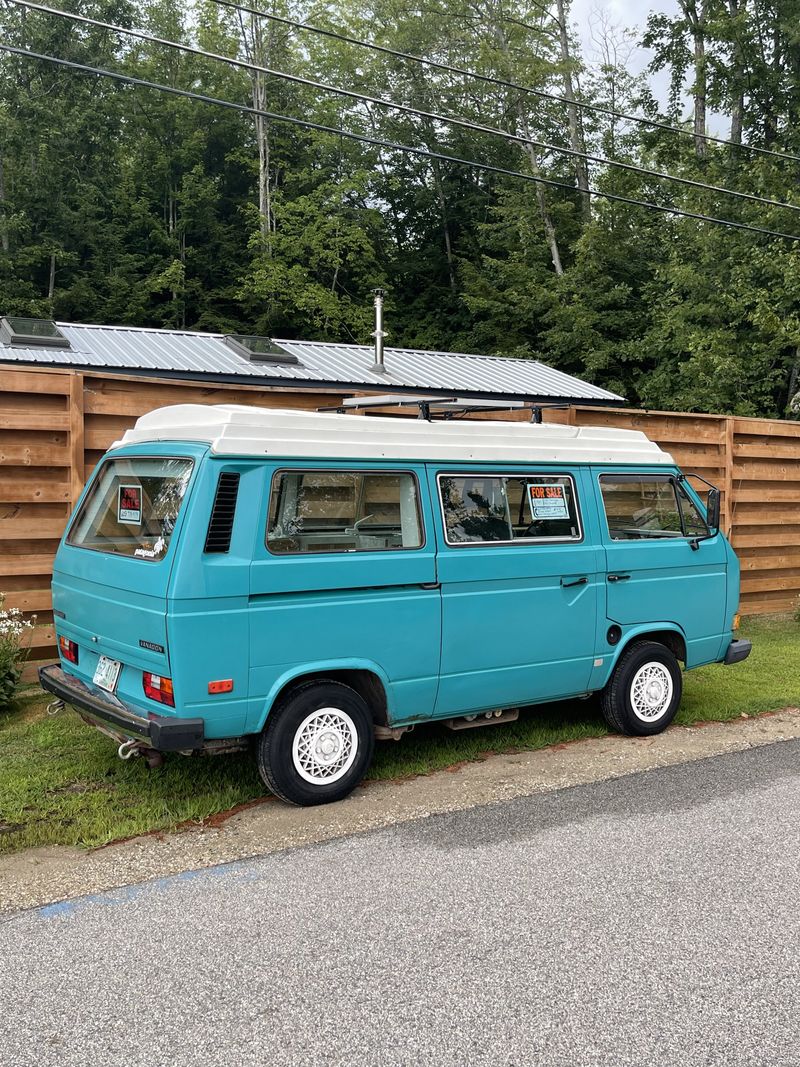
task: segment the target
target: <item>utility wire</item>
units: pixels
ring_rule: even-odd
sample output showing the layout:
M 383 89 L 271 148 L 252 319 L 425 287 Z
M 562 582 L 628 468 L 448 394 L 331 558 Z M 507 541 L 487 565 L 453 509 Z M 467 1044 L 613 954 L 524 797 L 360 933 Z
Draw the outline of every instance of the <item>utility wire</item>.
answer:
M 438 61 L 421 57 L 307 23 L 270 13 L 230 0 L 212 0 L 215 4 L 260 17 L 277 23 L 351 44 L 435 69 L 533 95 L 540 98 L 571 105 L 601 114 L 667 131 L 695 140 L 697 136 L 694 132 L 663 122 L 625 113 L 587 102 L 537 89 L 493 76 L 481 74 Z M 703 133 L 703 140 L 754 153 L 796 162 L 800 162 L 800 156 L 740 143 Z
M 7 0 L 17 6 L 100 28 L 201 57 L 225 63 L 234 67 L 256 72 L 365 103 L 401 112 L 444 124 L 448 124 L 492 136 L 498 136 L 516 144 L 533 146 L 544 151 L 580 158 L 590 162 L 613 167 L 659 180 L 666 180 L 692 188 L 705 190 L 748 201 L 800 213 L 800 206 L 687 178 L 541 141 L 461 118 L 427 111 L 405 104 L 365 94 L 251 62 L 230 57 L 194 46 L 159 37 L 144 31 L 125 27 L 27 0 Z
M 410 146 L 295 117 L 260 109 L 219 98 L 154 82 L 128 75 L 0 43 L 0 51 L 26 58 L 34 59 L 77 71 L 109 78 L 125 84 L 161 91 L 178 97 L 223 107 L 231 110 L 346 138 L 381 148 L 468 167 L 485 172 L 516 178 L 577 193 L 576 187 L 570 184 L 447 154 Z M 646 208 L 670 215 L 680 216 L 740 230 L 793 241 L 800 241 L 800 234 L 791 234 L 650 202 L 594 189 L 587 189 L 589 194 L 608 200 Z

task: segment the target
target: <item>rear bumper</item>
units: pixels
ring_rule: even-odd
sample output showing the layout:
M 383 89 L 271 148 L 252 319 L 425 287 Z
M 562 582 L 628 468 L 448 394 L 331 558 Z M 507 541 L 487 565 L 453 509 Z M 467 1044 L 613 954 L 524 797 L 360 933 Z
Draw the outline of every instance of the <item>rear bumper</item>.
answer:
M 726 652 L 723 662 L 728 665 L 745 660 L 749 655 L 752 648 L 752 643 L 748 640 L 739 639 L 732 640 Z
M 42 688 L 78 710 L 84 720 L 121 740 L 132 739 L 142 740 L 149 747 L 157 751 L 168 752 L 199 750 L 204 747 L 204 720 L 200 718 L 174 718 L 159 716 L 145 717 L 113 699 L 113 703 L 100 691 L 67 674 L 57 664 L 39 669 L 39 680 Z

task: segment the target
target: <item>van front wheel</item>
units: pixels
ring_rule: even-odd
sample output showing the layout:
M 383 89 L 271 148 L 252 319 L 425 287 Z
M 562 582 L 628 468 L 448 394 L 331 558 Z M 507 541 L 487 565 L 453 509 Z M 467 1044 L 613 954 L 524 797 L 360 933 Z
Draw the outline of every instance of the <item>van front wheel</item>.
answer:
M 629 735 L 652 735 L 664 730 L 672 721 L 678 709 L 682 692 L 682 676 L 678 661 L 670 649 L 658 642 L 642 641 L 629 646 L 623 653 L 602 695 L 602 710 L 608 725 L 617 732 Z
M 361 696 L 348 686 L 332 680 L 308 682 L 294 689 L 271 712 L 257 745 L 257 765 L 262 780 L 273 793 L 289 803 L 305 806 L 334 802 L 346 797 L 362 779 L 371 761 L 374 748 L 374 730 L 369 708 Z

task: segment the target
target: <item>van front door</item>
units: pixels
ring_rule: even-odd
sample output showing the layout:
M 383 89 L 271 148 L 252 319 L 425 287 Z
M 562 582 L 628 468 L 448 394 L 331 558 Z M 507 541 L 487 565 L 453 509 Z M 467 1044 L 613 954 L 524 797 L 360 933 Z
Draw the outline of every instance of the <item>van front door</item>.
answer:
M 442 664 L 436 714 L 441 717 L 555 699 L 580 693 L 588 687 L 594 656 L 602 552 L 597 543 L 596 517 L 591 508 L 581 510 L 579 476 L 558 470 L 545 468 L 511 472 L 430 470 L 429 483 L 440 514 L 436 529 L 440 540 L 438 571 L 442 595 Z
M 686 637 L 688 667 L 717 659 L 725 620 L 727 588 L 725 543 L 721 533 L 710 538 L 700 507 L 674 473 L 609 473 L 597 471 L 598 498 L 606 519 L 604 534 L 606 559 L 607 619 L 625 628 L 643 625 L 676 624 Z

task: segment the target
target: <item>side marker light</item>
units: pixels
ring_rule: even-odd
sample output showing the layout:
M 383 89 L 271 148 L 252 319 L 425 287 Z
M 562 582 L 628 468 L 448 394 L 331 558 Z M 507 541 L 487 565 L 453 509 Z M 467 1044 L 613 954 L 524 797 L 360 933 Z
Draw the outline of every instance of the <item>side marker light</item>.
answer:
M 231 692 L 233 689 L 233 679 L 222 679 L 208 682 L 208 694 L 217 694 Z

